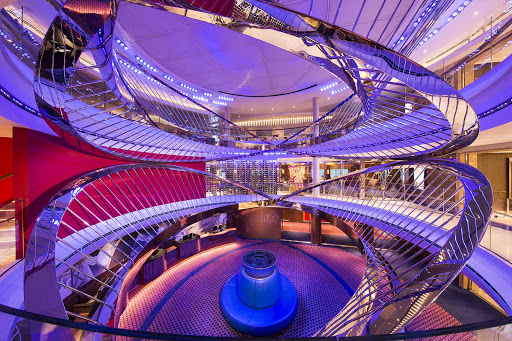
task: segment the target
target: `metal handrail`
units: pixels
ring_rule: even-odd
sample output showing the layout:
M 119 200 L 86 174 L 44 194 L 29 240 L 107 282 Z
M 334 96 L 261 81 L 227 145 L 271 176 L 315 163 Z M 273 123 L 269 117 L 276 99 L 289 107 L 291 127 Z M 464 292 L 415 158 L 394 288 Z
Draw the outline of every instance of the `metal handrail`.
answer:
M 295 204 L 332 214 L 347 224 L 354 224 L 353 230 L 362 242 L 367 256 L 367 267 L 362 282 L 351 300 L 337 316 L 315 335 L 322 336 L 345 336 L 384 332 L 397 333 L 443 291 L 463 268 L 476 249 L 487 228 L 491 213 L 492 193 L 488 180 L 477 170 L 467 165 L 452 161 L 436 159 L 403 161 L 375 166 L 340 176 L 280 197 L 277 202 L 283 205 Z M 393 312 L 393 324 L 387 317 L 379 318 L 384 311 Z M 417 178 L 416 171 L 422 172 L 430 171 L 421 178 Z M 422 278 L 422 285 L 415 280 L 418 276 Z M 449 264 L 450 268 L 439 270 Z
M 33 312 L 45 313 L 49 306 L 58 306 L 62 318 L 74 312 L 66 311 L 63 305 L 64 299 L 72 294 L 95 300 L 99 307 L 88 317 L 100 323 L 106 323 L 111 314 L 101 307 L 105 306 L 112 310 L 122 282 L 137 256 L 157 236 L 164 231 L 163 224 L 167 227 L 173 226 L 175 222 L 194 214 L 217 207 L 252 201 L 272 200 L 271 196 L 247 186 L 204 171 L 169 165 L 139 163 L 118 165 L 100 169 L 81 176 L 68 184 L 57 193 L 43 210 L 32 231 L 25 261 L 25 308 Z M 90 276 L 75 276 L 75 281 L 71 280 L 81 265 L 94 264 L 110 278 L 106 281 Z M 92 281 L 104 288 L 101 299 L 95 298 L 95 294 L 82 291 L 82 286 Z M 99 252 L 111 265 L 100 263 L 92 253 Z M 116 250 L 118 255 L 107 253 L 102 247 L 108 244 Z M 46 288 L 48 297 L 42 298 L 37 293 L 42 287 Z M 46 276 L 44 281 L 40 281 L 40 272 L 51 271 L 52 275 Z M 61 229 L 70 236 L 59 234 Z M 46 300 L 43 305 L 39 300 Z
M 154 340 L 175 340 L 202 341 L 211 340 L 220 341 L 227 340 L 231 341 L 244 340 L 251 340 L 258 341 L 273 340 L 277 341 L 282 339 L 274 337 L 267 337 L 263 338 L 253 337 L 248 338 L 240 337 L 221 337 L 199 336 L 170 334 L 126 329 L 91 324 L 87 324 L 22 310 L 0 304 L 0 313 L 6 314 L 20 318 L 41 323 L 87 332 L 96 333 L 134 338 Z M 464 324 L 456 326 L 420 331 L 378 335 L 364 336 L 340 337 L 319 337 L 289 338 L 286 340 L 305 341 L 335 341 L 339 340 L 350 341 L 376 341 L 409 340 L 471 332 L 499 327 L 512 324 L 512 317 L 506 317 L 504 318 Z

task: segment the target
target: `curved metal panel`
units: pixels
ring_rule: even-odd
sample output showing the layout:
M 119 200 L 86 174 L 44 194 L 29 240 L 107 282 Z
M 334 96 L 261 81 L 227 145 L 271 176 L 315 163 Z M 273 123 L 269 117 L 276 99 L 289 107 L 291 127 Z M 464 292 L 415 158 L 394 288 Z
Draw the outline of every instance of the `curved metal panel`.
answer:
M 75 10 L 83 5 L 81 0 L 74 0 L 65 3 L 46 35 L 36 68 L 36 92 L 40 109 L 48 121 L 54 124 L 62 135 L 71 135 L 105 153 L 127 158 L 160 161 L 234 158 L 255 154 L 249 148 L 262 149 L 265 143 L 247 144 L 222 141 L 255 138 L 242 129 L 218 117 L 164 80 L 148 74 L 144 70 L 133 73 L 125 72 L 135 67 L 128 62 L 114 63 L 112 38 L 118 3 L 114 1 L 108 2 L 88 3 L 87 11 Z M 472 142 L 478 133 L 478 120 L 472 108 L 458 92 L 436 75 L 398 53 L 370 40 L 328 23 L 269 2 L 237 0 L 230 18 L 192 9 L 192 5 L 181 2 L 168 2 L 168 6 L 147 1 L 131 1 L 230 29 L 287 50 L 320 66 L 347 84 L 360 99 L 362 108 L 349 113 L 339 134 L 290 143 L 283 143 L 278 147 L 294 153 L 357 158 L 398 158 L 445 154 Z M 172 97 L 188 103 L 187 112 L 191 108 L 201 110 L 195 113 L 186 112 L 185 116 L 196 121 L 185 127 L 185 120 L 173 121 L 175 117 L 155 108 L 154 97 L 158 93 L 166 93 L 168 106 L 183 111 Z M 151 120 L 148 110 L 178 126 L 193 134 L 185 134 L 181 131 L 163 131 Z M 149 99 L 142 93 L 151 93 L 153 98 Z M 98 94 L 104 97 L 99 101 L 95 100 Z M 226 132 L 224 122 L 231 127 Z
M 442 293 L 462 269 L 476 250 L 489 222 L 492 209 L 492 192 L 488 180 L 477 170 L 467 165 L 447 160 L 427 160 L 414 162 L 406 161 L 372 167 L 342 176 L 280 198 L 281 201 L 314 207 L 337 217 L 357 234 L 364 247 L 367 259 L 365 274 L 354 296 L 338 315 L 318 332 L 316 336 L 346 336 L 397 333 Z
M 466 165 L 444 160 L 424 160 L 413 162 L 398 162 L 355 172 L 280 198 L 283 203 L 311 206 L 336 216 L 353 229 L 363 244 L 367 259 L 365 276 L 353 298 L 334 319 L 318 332 L 317 336 L 382 334 L 398 332 L 440 294 L 460 271 L 478 246 L 488 222 L 492 203 L 490 184 L 480 172 Z M 278 3 L 255 0 L 218 1 L 211 2 L 128 0 L 135 3 L 226 28 L 271 44 L 308 60 L 334 75 L 350 88 L 353 94 L 297 136 L 312 127 L 321 134 L 304 139 L 288 139 L 274 147 L 291 153 L 346 158 L 387 159 L 418 158 L 446 154 L 471 143 L 478 135 L 478 119 L 468 102 L 441 78 L 402 55 L 375 42 L 324 21 L 288 9 Z M 265 149 L 263 141 L 212 112 L 169 82 L 141 68 L 123 54 L 115 52 L 112 41 L 118 4 L 115 0 L 67 0 L 53 22 L 44 40 L 36 67 L 35 91 L 39 108 L 48 123 L 65 138 L 96 153 L 130 159 L 158 161 L 189 161 L 225 159 L 253 155 Z M 94 301 L 95 307 L 87 322 L 101 323 L 110 317 L 118 288 L 135 255 L 160 231 L 180 218 L 201 210 L 233 203 L 271 199 L 263 194 L 206 173 L 176 167 L 144 164 L 105 168 L 79 178 L 55 196 L 39 217 L 31 237 L 27 254 L 25 295 L 27 309 L 60 317 L 75 316 L 66 307 L 66 299 L 74 293 Z M 89 295 L 82 288 L 93 281 L 101 295 Z M 33 289 L 41 284 L 49 294 L 40 298 Z M 163 125 L 155 124 L 154 116 L 167 122 Z M 169 186 L 175 178 L 183 187 Z
M 245 130 L 233 124 L 186 95 L 167 82 L 140 70 L 128 76 L 127 70 L 135 68 L 120 60 L 114 50 L 113 36 L 119 1 L 98 1 L 70 0 L 65 2 L 46 34 L 37 61 L 35 72 L 35 91 L 38 107 L 46 121 L 57 133 L 74 144 L 100 155 L 130 159 L 157 161 L 190 161 L 235 158 L 257 154 L 267 143 Z M 169 121 L 167 125 L 157 125 L 150 116 L 155 115 Z M 193 126 L 183 124 L 188 121 L 193 122 Z M 142 93 L 149 95 L 150 99 L 142 97 Z M 178 123 L 173 117 L 181 117 Z
M 323 139 L 315 138 L 297 143 L 280 144 L 280 148 L 300 154 L 358 158 L 400 158 L 446 154 L 471 143 L 478 135 L 478 118 L 468 102 L 454 89 L 438 76 L 400 54 L 373 41 L 331 24 L 304 14 L 289 10 L 280 4 L 253 0 L 249 1 L 239 0 L 230 18 L 184 8 L 180 4 L 160 5 L 150 1 L 130 0 L 132 2 L 154 7 L 168 12 L 233 30 L 260 40 L 295 54 L 312 62 L 331 73 L 349 86 L 362 102 L 363 115 L 353 111 L 352 117 L 358 121 L 350 123 L 354 128 L 344 135 L 327 142 Z
M 25 265 L 25 306 L 27 310 L 62 318 L 72 317 L 99 324 L 105 324 L 114 312 L 115 301 L 124 277 L 138 254 L 157 235 L 185 217 L 218 207 L 239 203 L 266 200 L 270 197 L 250 188 L 205 172 L 174 166 L 157 166 L 150 164 L 114 166 L 94 171 L 71 182 L 54 196 L 37 219 L 28 243 Z M 72 312 L 73 296 L 93 303 L 89 316 L 78 315 Z

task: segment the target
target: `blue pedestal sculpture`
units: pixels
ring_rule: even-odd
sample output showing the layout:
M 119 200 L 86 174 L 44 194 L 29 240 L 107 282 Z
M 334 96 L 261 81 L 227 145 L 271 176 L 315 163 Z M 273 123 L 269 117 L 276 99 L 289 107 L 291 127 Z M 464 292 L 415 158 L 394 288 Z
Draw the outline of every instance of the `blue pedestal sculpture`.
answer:
M 266 336 L 276 334 L 288 326 L 292 321 L 297 311 L 298 301 L 297 291 L 289 279 L 280 274 L 275 264 L 276 258 L 274 254 L 265 250 L 256 250 L 246 253 L 243 257 L 243 265 L 239 273 L 231 278 L 224 286 L 221 293 L 220 302 L 221 310 L 224 318 L 233 328 L 242 333 L 254 336 Z

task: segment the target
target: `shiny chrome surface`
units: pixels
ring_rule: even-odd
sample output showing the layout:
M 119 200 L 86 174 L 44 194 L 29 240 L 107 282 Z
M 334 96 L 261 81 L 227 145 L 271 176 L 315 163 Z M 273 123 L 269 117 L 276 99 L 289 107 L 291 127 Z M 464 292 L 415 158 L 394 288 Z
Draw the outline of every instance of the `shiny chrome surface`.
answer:
M 131 159 L 155 161 L 187 161 L 232 158 L 256 154 L 267 143 L 208 109 L 197 101 L 185 95 L 168 82 L 135 67 L 115 52 L 113 39 L 118 2 L 86 1 L 67 1 L 62 7 L 45 36 L 38 58 L 35 71 L 35 90 L 38 107 L 48 124 L 59 134 L 71 142 L 101 155 Z M 155 116 L 162 119 L 163 124 L 157 124 L 152 120 Z
M 91 13 L 82 13 L 75 8 L 79 2 L 65 3 L 47 34 L 36 67 L 36 93 L 40 109 L 49 123 L 63 136 L 73 136 L 79 140 L 78 144 L 86 142 L 102 153 L 125 158 L 161 161 L 205 159 L 209 160 L 248 156 L 263 148 L 267 143 L 209 110 L 165 80 L 159 78 L 122 57 L 122 51 L 114 52 L 113 36 L 118 3 L 114 1 L 108 3 L 88 2 Z M 257 1 L 236 0 L 230 18 L 196 9 L 184 1 L 169 1 L 167 6 L 143 0 L 130 1 L 236 31 L 289 51 L 320 66 L 346 83 L 359 99 L 356 105 L 347 109 L 340 119 L 335 119 L 319 138 L 313 137 L 296 141 L 285 141 L 276 147 L 299 154 L 357 158 L 399 158 L 446 154 L 471 143 L 478 135 L 478 120 L 473 110 L 464 98 L 441 78 L 402 55 L 373 41 L 307 15 L 289 10 L 279 4 Z M 166 123 L 157 125 L 152 117 L 160 117 Z M 88 20 L 93 13 L 99 20 Z M 329 112 L 320 121 L 333 115 Z
M 29 311 L 62 318 L 71 318 L 96 324 L 105 324 L 115 313 L 115 303 L 124 278 L 139 253 L 159 234 L 184 218 L 214 208 L 240 203 L 267 200 L 269 196 L 205 172 L 173 166 L 145 164 L 115 166 L 101 169 L 80 177 L 68 184 L 50 201 L 37 220 L 30 237 L 25 262 L 25 308 Z M 91 302 L 92 308 L 87 317 L 73 312 L 73 297 Z
M 338 106 L 288 139 L 271 145 L 208 109 L 169 82 L 142 68 L 112 44 L 118 1 L 68 0 L 62 7 L 46 35 L 37 61 L 35 88 L 39 109 L 49 124 L 66 139 L 86 149 L 104 156 L 153 161 L 202 161 L 228 159 L 253 155 L 268 149 L 306 155 L 361 159 L 417 159 L 450 153 L 471 143 L 478 135 L 478 118 L 466 100 L 441 78 L 402 55 L 380 44 L 324 21 L 288 9 L 275 2 L 244 0 L 204 2 L 200 9 L 183 0 L 168 0 L 164 4 L 148 0 L 127 0 L 134 3 L 169 12 L 169 21 L 177 15 L 226 28 L 260 40 L 304 58 L 330 72 L 353 91 Z M 451 161 L 425 160 L 393 163 L 351 173 L 280 198 L 282 205 L 308 206 L 335 216 L 352 228 L 362 242 L 367 258 L 366 273 L 355 295 L 334 319 L 318 332 L 317 336 L 340 336 L 397 333 L 439 295 L 462 269 L 477 247 L 487 227 L 492 203 L 490 185 L 483 175 L 471 167 Z M 64 318 L 71 316 L 92 323 L 105 323 L 112 316 L 119 286 L 138 253 L 159 233 L 187 215 L 214 207 L 269 198 L 263 194 L 206 173 L 153 163 L 108 168 L 84 176 L 63 189 L 48 205 L 39 218 L 32 234 L 27 255 L 25 293 L 27 310 Z M 81 317 L 66 309 L 66 299 L 76 294 L 92 301 L 95 308 L 89 316 Z M 172 193 L 164 178 L 169 172 L 179 181 L 195 184 L 178 193 Z M 94 281 L 100 295 L 84 292 L 83 285 Z M 48 290 L 48 298 L 35 294 L 37 286 Z M 212 11 L 221 4 L 233 6 L 231 10 Z
M 338 217 L 342 223 L 347 225 L 356 233 L 364 248 L 367 260 L 365 274 L 354 296 L 338 315 L 315 335 L 320 336 L 347 336 L 398 333 L 413 319 L 441 294 L 463 268 L 477 248 L 486 230 L 492 210 L 492 193 L 490 185 L 484 175 L 472 167 L 453 161 L 432 159 L 418 162 L 403 161 L 369 168 L 342 176 L 280 198 L 283 204 L 312 207 Z
M 359 98 L 362 104 L 363 113 L 352 112 L 349 121 L 352 127 L 341 136 L 328 141 L 315 138 L 297 143 L 282 143 L 278 147 L 299 154 L 357 158 L 401 158 L 446 154 L 471 143 L 478 135 L 478 119 L 473 109 L 459 93 L 438 76 L 398 53 L 377 43 L 346 30 L 304 14 L 292 11 L 276 3 L 257 1 L 237 0 L 230 18 L 196 10 L 177 2 L 166 6 L 143 0 L 129 0 L 132 2 L 154 7 L 178 15 L 227 28 L 260 40 L 295 54 L 316 64 L 345 82 Z

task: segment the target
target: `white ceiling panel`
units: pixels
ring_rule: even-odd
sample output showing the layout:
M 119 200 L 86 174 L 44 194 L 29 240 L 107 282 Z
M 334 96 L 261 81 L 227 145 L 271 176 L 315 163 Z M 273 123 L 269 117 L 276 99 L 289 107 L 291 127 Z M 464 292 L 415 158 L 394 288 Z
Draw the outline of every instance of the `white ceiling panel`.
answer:
M 157 61 L 167 60 L 173 58 L 179 58 L 184 56 L 197 54 L 202 52 L 202 51 L 192 38 L 192 36 L 186 28 L 181 30 L 162 34 L 150 37 L 150 38 L 139 39 L 136 43 L 144 50 L 151 55 L 152 58 Z
M 242 46 L 230 47 L 225 49 L 212 52 L 209 55 L 212 61 L 221 67 L 225 68 L 241 66 L 253 65 L 263 63 L 263 56 L 259 44 L 251 44 Z
M 294 59 L 278 61 L 271 61 L 267 63 L 267 67 L 269 72 L 273 79 L 278 78 L 294 77 L 298 74 L 303 74 L 310 70 L 313 65 L 312 63 L 303 59 L 299 58 L 294 58 Z
M 196 21 L 192 20 L 186 20 L 187 27 L 198 45 L 205 51 L 216 51 L 235 46 L 251 44 L 258 42 L 256 39 L 243 35 L 233 31 L 209 24 L 201 24 L 197 26 L 188 26 Z
M 176 16 L 172 16 L 166 12 L 143 6 L 135 6 L 132 4 L 121 2 L 119 13 L 123 14 L 118 16 L 118 22 L 124 27 L 131 30 L 129 31 L 134 40 L 149 37 L 167 32 L 183 29 L 184 25 L 182 17 Z M 139 23 L 146 23 L 140 26 Z M 130 29 L 136 27 L 138 29 Z
M 162 61 L 159 64 L 172 73 L 184 78 L 187 79 L 187 76 L 192 75 L 204 75 L 214 71 L 218 71 L 218 69 L 205 54 L 200 53 L 200 54 L 193 55 L 170 59 Z
M 237 83 L 242 83 L 247 84 L 248 81 L 253 82 L 258 78 L 267 78 L 267 72 L 266 68 L 264 64 L 260 63 L 260 64 L 244 66 L 240 67 L 222 68 L 221 70 L 225 73 L 228 78 Z
M 285 50 L 281 49 L 265 43 L 261 43 L 260 46 L 263 52 L 263 54 L 266 60 L 273 61 L 284 60 L 288 60 L 292 58 L 296 58 L 298 57 L 294 54 Z

